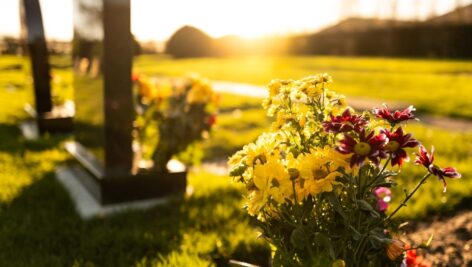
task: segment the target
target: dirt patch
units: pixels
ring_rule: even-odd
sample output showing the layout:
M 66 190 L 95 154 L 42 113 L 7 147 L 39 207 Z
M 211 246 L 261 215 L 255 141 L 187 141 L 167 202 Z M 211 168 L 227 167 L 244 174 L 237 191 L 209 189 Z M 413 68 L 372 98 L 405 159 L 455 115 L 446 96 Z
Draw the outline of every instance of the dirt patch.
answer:
M 417 245 L 426 240 L 433 234 L 433 240 L 429 249 L 424 250 L 426 261 L 433 266 L 439 266 L 443 267 L 455 266 L 472 267 L 472 211 L 459 211 L 456 215 L 445 217 L 439 217 L 429 221 L 417 223 L 407 231 L 407 240 L 413 244 Z

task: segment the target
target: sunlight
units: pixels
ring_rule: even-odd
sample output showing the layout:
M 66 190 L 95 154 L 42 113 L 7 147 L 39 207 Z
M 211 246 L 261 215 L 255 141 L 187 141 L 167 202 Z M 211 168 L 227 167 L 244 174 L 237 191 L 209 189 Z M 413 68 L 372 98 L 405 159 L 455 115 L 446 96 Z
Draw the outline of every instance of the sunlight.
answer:
M 352 1 L 355 5 L 355 10 L 346 10 L 348 0 L 319 1 L 309 0 L 295 0 L 291 1 L 275 0 L 266 0 L 254 1 L 248 0 L 232 1 L 205 0 L 195 1 L 181 0 L 165 1 L 132 0 L 132 31 L 137 38 L 144 41 L 151 40 L 163 41 L 169 38 L 176 30 L 185 25 L 190 25 L 201 29 L 213 37 L 221 37 L 227 35 L 236 35 L 247 38 L 263 37 L 270 35 L 280 35 L 312 32 L 334 24 L 344 17 L 351 16 L 378 17 L 390 17 L 389 1 L 360 0 Z M 46 33 L 51 39 L 71 40 L 73 35 L 72 24 L 72 0 L 40 0 L 42 8 Z M 456 1 L 449 0 L 445 1 L 423 0 L 412 1 L 406 0 L 398 0 L 398 17 L 404 19 L 423 19 L 432 13 L 441 14 L 453 8 Z M 4 1 L 0 10 L 0 35 L 14 35 L 19 34 L 19 0 Z M 462 0 L 462 4 L 469 4 L 472 0 Z

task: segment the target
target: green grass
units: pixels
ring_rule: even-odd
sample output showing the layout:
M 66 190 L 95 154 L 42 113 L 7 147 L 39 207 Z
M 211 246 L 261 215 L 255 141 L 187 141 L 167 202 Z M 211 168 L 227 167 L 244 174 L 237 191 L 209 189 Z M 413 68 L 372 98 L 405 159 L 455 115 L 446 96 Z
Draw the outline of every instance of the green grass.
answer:
M 207 173 L 189 173 L 189 184 L 193 189 L 193 194 L 182 198 L 175 198 L 169 204 L 144 211 L 130 211 L 110 216 L 83 221 L 79 218 L 67 193 L 54 177 L 54 170 L 58 165 L 67 163 L 70 158 L 60 145 L 64 137 L 47 136 L 37 141 L 26 141 L 20 134 L 16 124 L 27 116 L 22 110 L 23 104 L 31 98 L 26 87 L 19 87 L 12 90 L 6 86 L 13 83 L 24 83 L 22 75 L 14 76 L 18 72 L 0 71 L 0 266 L 177 266 L 225 266 L 230 258 L 265 265 L 270 257 L 269 246 L 257 237 L 258 233 L 249 223 L 249 218 L 242 208 L 242 188 L 230 183 L 229 177 L 212 175 Z M 0 65 L 11 59 L 6 57 L 0 57 Z
M 300 57 L 255 57 L 182 59 L 178 60 L 153 56 L 141 56 L 136 59 L 135 68 L 137 72 L 159 75 L 180 75 L 192 72 L 197 72 L 210 79 L 234 81 L 259 85 L 265 85 L 273 78 L 291 78 L 296 79 L 322 72 L 326 72 L 332 75 L 334 79 L 333 90 L 352 96 L 394 101 L 402 101 L 413 104 L 422 112 L 443 115 L 472 119 L 472 111 L 469 107 L 472 103 L 472 61 L 431 60 L 419 59 L 364 58 L 346 57 L 328 57 L 324 56 Z
M 107 217 L 83 221 L 79 218 L 67 193 L 54 178 L 53 169 L 67 160 L 67 154 L 59 148 L 60 138 L 47 138 L 34 142 L 25 142 L 14 125 L 3 120 L 0 124 L 0 139 L 9 141 L 0 143 L 0 258 L 1 266 L 208 266 L 220 261 L 224 263 L 230 258 L 262 263 L 269 258 L 269 250 L 266 244 L 256 238 L 258 233 L 250 226 L 248 217 L 242 209 L 241 188 L 231 185 L 228 178 L 205 173 L 190 174 L 189 183 L 193 188 L 194 193 L 182 199 L 173 199 L 170 204 L 145 211 L 131 211 Z
M 64 138 L 49 136 L 35 142 L 25 141 L 20 135 L 15 123 L 26 116 L 22 111 L 23 104 L 30 99 L 31 95 L 22 74 L 13 70 L 1 70 L 0 78 L 0 266 L 206 266 L 224 262 L 231 258 L 261 264 L 269 257 L 268 246 L 256 238 L 257 232 L 251 225 L 242 207 L 241 188 L 229 183 L 229 178 L 205 173 L 190 173 L 189 183 L 193 188 L 194 194 L 183 199 L 174 199 L 170 204 L 145 211 L 132 211 L 106 217 L 83 221 L 78 217 L 66 192 L 54 178 L 53 168 L 70 160 L 69 156 L 59 147 Z M 443 166 L 447 163 L 458 168 L 464 176 L 461 180 L 449 181 L 448 193 L 442 194 L 442 184 L 433 177 L 401 215 L 406 218 L 421 218 L 429 213 L 449 211 L 461 205 L 470 204 L 472 192 L 472 133 L 455 133 L 437 129 L 429 129 L 420 125 L 411 125 L 407 127 L 427 145 L 435 144 L 438 164 Z M 212 133 L 212 138 L 202 143 L 205 159 L 225 158 L 256 138 L 260 133 L 268 128 L 270 121 L 260 107 L 260 100 L 223 94 L 218 122 Z M 310 64 L 324 64 L 341 73 L 355 73 L 338 68 L 377 69 L 380 61 L 384 62 L 383 69 L 394 72 L 384 76 L 397 75 L 414 70 L 413 76 L 421 77 L 418 73 L 424 72 L 433 73 L 470 71 L 470 62 L 414 61 L 409 68 L 406 60 L 391 60 L 392 65 L 386 64 L 386 59 L 356 60 L 332 58 L 311 58 L 304 63 L 298 58 L 273 60 Z M 293 70 L 273 70 L 273 76 L 267 73 L 259 77 L 258 67 L 261 63 L 254 63 L 254 68 L 240 68 L 239 74 L 226 74 L 218 79 L 229 79 L 233 75 L 233 80 L 263 84 L 274 77 L 288 77 Z M 212 62 L 220 63 L 221 68 L 228 68 L 217 59 L 196 60 L 169 62 L 168 73 L 177 74 L 178 66 L 184 64 L 192 66 L 202 61 L 202 69 L 209 68 L 203 74 L 212 78 L 219 77 L 213 72 Z M 404 170 L 404 178 L 400 180 L 396 196 L 401 196 L 404 185 L 411 188 L 424 170 L 418 167 L 409 167 Z M 150 58 L 139 58 L 138 64 L 148 69 L 147 73 L 161 73 Z M 1 56 L 0 67 L 22 61 L 18 58 Z M 442 75 L 451 79 L 470 79 L 466 76 L 453 76 L 449 74 L 429 74 L 433 76 Z M 238 60 L 222 59 L 235 64 L 234 72 L 238 70 Z M 350 76 L 340 76 L 335 89 L 341 88 L 340 82 Z M 465 103 L 468 99 L 445 99 Z M 447 106 L 438 105 L 439 110 L 445 111 Z M 423 99 L 416 91 L 415 97 Z M 464 94 L 470 94 L 464 86 Z M 353 78 L 352 84 L 360 83 Z M 305 75 L 301 73 L 293 78 Z

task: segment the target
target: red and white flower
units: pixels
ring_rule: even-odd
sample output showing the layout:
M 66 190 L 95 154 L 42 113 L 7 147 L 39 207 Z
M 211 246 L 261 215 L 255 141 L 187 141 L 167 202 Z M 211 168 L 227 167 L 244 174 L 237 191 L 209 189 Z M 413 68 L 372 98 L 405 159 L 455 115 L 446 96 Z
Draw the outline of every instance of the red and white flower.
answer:
M 411 134 L 404 134 L 403 130 L 400 126 L 395 132 L 391 132 L 387 129 L 382 130 L 381 133 L 385 134 L 389 141 L 385 146 L 385 150 L 390 154 L 392 159 L 391 164 L 393 166 L 397 165 L 401 167 L 404 161 L 409 162 L 409 157 L 404 148 L 413 148 L 421 144 L 417 140 L 411 137 Z
M 447 186 L 446 182 L 445 177 L 453 179 L 457 179 L 461 178 L 461 174 L 453 167 L 449 167 L 441 168 L 433 164 L 434 160 L 434 147 L 431 148 L 431 153 L 428 153 L 424 146 L 419 146 L 419 153 L 416 158 L 415 164 L 419 165 L 420 164 L 426 167 L 429 172 L 434 175 L 438 177 L 443 183 L 443 191 L 446 192 Z

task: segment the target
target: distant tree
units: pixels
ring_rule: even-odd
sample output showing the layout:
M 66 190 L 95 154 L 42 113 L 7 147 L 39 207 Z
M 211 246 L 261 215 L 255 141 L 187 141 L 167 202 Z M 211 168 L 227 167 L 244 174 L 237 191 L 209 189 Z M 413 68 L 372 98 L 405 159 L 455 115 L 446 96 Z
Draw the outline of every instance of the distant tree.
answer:
M 17 54 L 20 50 L 21 52 L 21 44 L 19 39 L 13 37 L 5 36 L 3 39 L 4 46 L 4 50 L 3 53 L 6 54 Z
M 133 34 L 131 35 L 132 37 L 133 53 L 134 56 L 140 55 L 142 53 L 142 49 L 141 45 L 138 40 L 137 40 Z
M 178 30 L 174 33 L 166 44 L 165 52 L 177 58 L 196 57 L 200 57 L 213 56 L 217 54 L 214 48 L 214 40 L 204 32 L 196 28 L 189 26 L 184 26 Z

